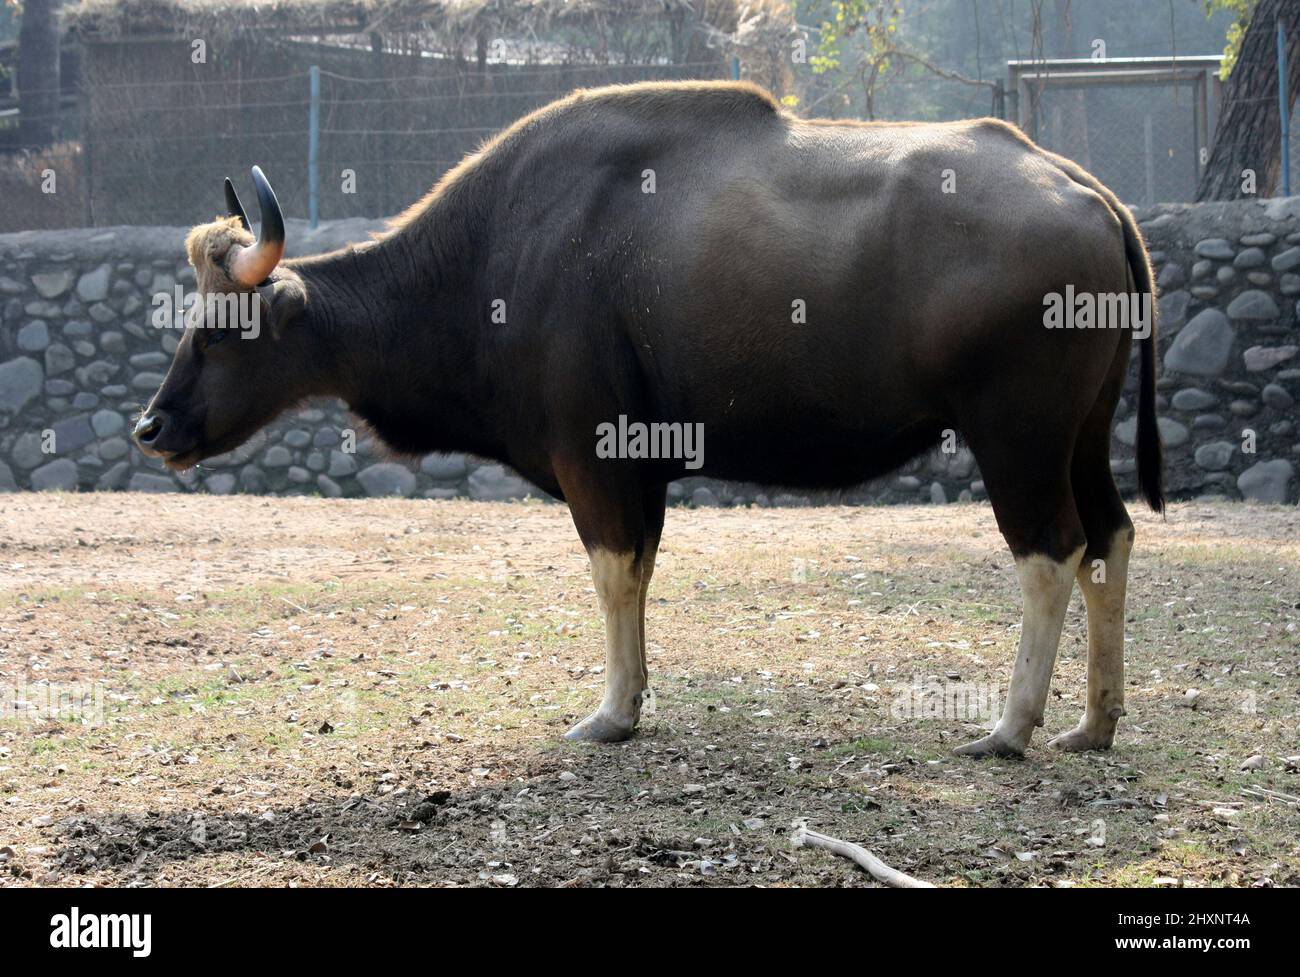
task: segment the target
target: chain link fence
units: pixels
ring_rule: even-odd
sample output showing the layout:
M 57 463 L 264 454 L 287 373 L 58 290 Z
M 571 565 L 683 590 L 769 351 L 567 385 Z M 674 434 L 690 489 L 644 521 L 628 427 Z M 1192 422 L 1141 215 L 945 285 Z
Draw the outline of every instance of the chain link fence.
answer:
M 1220 56 L 1114 59 L 1107 61 L 1069 60 L 1009 63 L 1009 116 L 1043 147 L 1079 162 L 1130 205 L 1193 201 L 1214 140 L 1218 118 L 1228 107 L 1218 75 Z M 1289 145 L 1293 173 L 1292 192 L 1300 190 L 1300 113 L 1300 103 L 1291 114 Z M 1257 157 L 1256 178 L 1261 184 L 1270 161 L 1262 157 L 1266 143 L 1263 132 L 1246 133 L 1246 159 Z M 1276 101 L 1277 93 L 1271 92 L 1252 101 Z M 1274 194 L 1284 193 L 1280 183 Z
M 254 163 L 268 171 L 288 216 L 309 217 L 309 146 L 311 138 L 311 68 L 319 66 L 317 137 L 320 219 L 389 217 L 420 198 L 440 176 L 493 133 L 575 88 L 644 80 L 727 78 L 735 69 L 720 52 L 704 61 L 633 64 L 541 63 L 525 59 L 489 61 L 395 54 L 320 43 L 282 43 L 250 47 L 198 73 L 183 40 L 148 40 L 86 46 L 80 85 L 57 120 L 63 143 L 9 155 L 0 170 L 1 230 L 128 224 L 186 225 L 208 220 L 222 207 L 221 178 L 243 180 Z M 882 118 L 915 117 L 914 105 L 944 106 L 935 117 L 975 117 L 1005 112 L 1044 147 L 1074 158 L 1131 205 L 1193 200 L 1219 109 L 1215 58 L 1132 59 L 1133 64 L 1101 63 L 1107 74 L 1086 78 L 1089 62 L 1014 62 L 1009 85 L 966 85 L 934 76 L 899 79 L 883 89 L 875 111 Z M 813 116 L 845 116 L 846 99 L 807 83 L 797 110 Z M 1300 171 L 1300 121 L 1298 116 L 1291 132 L 1292 157 Z M 15 119 L 0 119 L 0 143 L 14 143 Z
M 308 217 L 308 165 L 312 110 L 311 66 L 319 60 L 317 154 L 320 177 L 319 216 L 323 219 L 390 216 L 422 197 L 442 174 L 496 131 L 575 88 L 644 80 L 729 78 L 731 65 L 723 59 L 676 64 L 476 64 L 432 57 L 350 57 L 348 52 L 280 49 L 281 57 L 236 59 L 204 79 L 188 77 L 188 49 L 172 41 L 90 47 L 77 113 L 60 120 L 66 132 L 79 131 L 81 139 L 14 156 L 16 171 L 0 178 L 6 198 L 13 201 L 4 228 L 131 224 L 186 225 L 209 219 L 222 205 L 221 178 L 244 179 L 253 164 L 262 165 L 274 183 L 287 216 Z M 168 67 L 169 77 L 142 81 L 137 59 Z
M 1194 117 L 1195 85 L 1188 82 L 1175 83 L 1079 88 L 1052 87 L 1043 92 L 1037 107 L 1036 141 L 1045 148 L 1077 161 L 1130 205 L 1194 200 L 1201 170 L 1200 151 L 1204 144 Z

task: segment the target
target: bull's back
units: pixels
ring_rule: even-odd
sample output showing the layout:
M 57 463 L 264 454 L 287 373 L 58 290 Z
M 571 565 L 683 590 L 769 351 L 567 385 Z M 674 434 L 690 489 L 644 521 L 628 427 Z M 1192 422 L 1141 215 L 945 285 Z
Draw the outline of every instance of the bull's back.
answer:
M 686 415 L 708 415 L 723 432 L 760 419 L 764 431 L 783 430 L 806 418 L 805 429 L 790 432 L 805 443 L 814 431 L 860 455 L 882 445 L 920 418 L 938 425 L 947 420 L 944 394 L 983 353 L 1041 340 L 1042 297 L 1079 270 L 1069 251 L 1081 207 L 1091 207 L 1076 187 L 1037 152 L 998 125 L 928 126 L 816 126 L 783 117 L 743 154 L 726 155 L 693 205 L 683 208 L 664 251 L 681 256 L 659 320 L 656 352 L 675 409 Z

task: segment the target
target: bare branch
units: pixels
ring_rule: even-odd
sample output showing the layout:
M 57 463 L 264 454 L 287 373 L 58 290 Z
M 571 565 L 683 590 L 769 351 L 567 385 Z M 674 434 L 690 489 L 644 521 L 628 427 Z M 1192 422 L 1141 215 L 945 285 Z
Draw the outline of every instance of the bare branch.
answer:
M 822 848 L 856 863 L 878 880 L 892 887 L 905 888 L 937 888 L 931 883 L 916 879 L 892 868 L 861 846 L 812 831 L 802 826 L 793 834 L 792 843 L 797 847 L 808 846 Z

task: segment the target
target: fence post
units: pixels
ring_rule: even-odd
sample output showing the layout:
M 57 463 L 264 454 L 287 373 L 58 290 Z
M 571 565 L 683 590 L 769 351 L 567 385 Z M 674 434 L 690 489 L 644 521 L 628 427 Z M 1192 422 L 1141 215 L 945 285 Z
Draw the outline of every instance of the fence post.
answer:
M 1288 90 L 1288 73 L 1286 51 L 1286 33 L 1280 15 L 1277 22 L 1277 56 L 1279 83 L 1279 114 L 1281 122 L 1281 164 L 1282 196 L 1291 196 L 1290 148 L 1290 128 Z
M 1144 203 L 1149 206 L 1155 203 L 1154 145 L 1152 116 L 1148 111 L 1144 121 L 1144 144 L 1145 182 L 1146 188 Z
M 319 221 L 319 205 L 318 196 L 319 180 L 318 163 L 319 141 L 320 75 L 319 66 L 311 65 L 310 71 L 309 141 L 308 146 L 308 203 L 310 228 L 317 229 Z
M 739 56 L 732 56 L 731 61 L 731 79 L 738 81 L 741 77 L 741 64 Z

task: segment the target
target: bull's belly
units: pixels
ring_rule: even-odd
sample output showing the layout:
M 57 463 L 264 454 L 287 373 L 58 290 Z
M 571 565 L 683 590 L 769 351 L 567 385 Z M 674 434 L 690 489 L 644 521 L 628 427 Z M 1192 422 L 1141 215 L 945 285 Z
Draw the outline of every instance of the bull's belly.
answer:
M 662 455 L 674 456 L 649 459 L 649 469 L 664 480 L 699 476 L 793 488 L 822 489 L 847 488 L 889 473 L 940 441 L 945 426 L 935 417 L 924 417 L 886 427 L 838 427 L 821 423 L 813 424 L 785 423 L 777 425 L 696 422 L 680 425 L 683 437 L 677 441 L 667 437 L 646 440 Z M 672 450 L 682 444 L 684 451 Z

